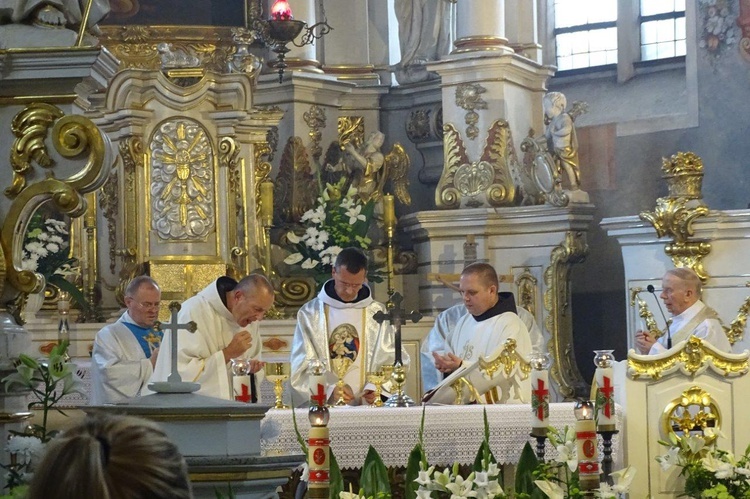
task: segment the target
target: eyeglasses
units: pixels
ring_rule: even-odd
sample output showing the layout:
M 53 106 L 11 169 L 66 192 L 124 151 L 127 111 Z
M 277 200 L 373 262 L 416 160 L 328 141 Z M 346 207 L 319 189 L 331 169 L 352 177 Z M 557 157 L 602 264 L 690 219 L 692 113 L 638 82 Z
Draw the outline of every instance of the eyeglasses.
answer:
M 160 302 L 139 302 L 135 299 L 131 298 L 138 306 L 145 310 L 158 310 L 160 307 Z

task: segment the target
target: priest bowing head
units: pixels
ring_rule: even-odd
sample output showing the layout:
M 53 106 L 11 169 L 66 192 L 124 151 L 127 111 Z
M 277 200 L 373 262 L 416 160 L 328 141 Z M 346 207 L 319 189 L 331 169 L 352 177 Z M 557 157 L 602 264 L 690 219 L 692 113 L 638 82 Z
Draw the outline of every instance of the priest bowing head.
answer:
M 194 321 L 198 327 L 194 333 L 182 329 L 178 330 L 177 367 L 182 380 L 201 383 L 199 394 L 233 400 L 231 364 L 231 359 L 242 359 L 248 362 L 250 375 L 262 370 L 260 333 L 257 326 L 274 303 L 274 290 L 267 278 L 259 274 L 251 274 L 238 282 L 226 276 L 220 277 L 194 296 L 183 303 L 178 315 L 178 322 L 184 324 Z M 158 360 L 152 381 L 165 381 L 170 374 L 171 362 L 168 355 L 162 355 Z M 164 336 L 164 350 L 169 350 L 170 337 Z M 252 399 L 257 400 L 255 384 L 251 384 Z

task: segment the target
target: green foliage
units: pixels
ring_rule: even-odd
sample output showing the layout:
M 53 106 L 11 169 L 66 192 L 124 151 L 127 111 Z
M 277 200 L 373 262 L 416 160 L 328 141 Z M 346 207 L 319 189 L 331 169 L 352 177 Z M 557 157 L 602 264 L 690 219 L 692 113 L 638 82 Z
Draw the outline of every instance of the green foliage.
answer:
M 370 445 L 368 451 L 362 470 L 360 478 L 360 486 L 364 493 L 365 497 L 375 496 L 379 493 L 385 494 L 390 498 L 391 491 L 389 477 L 388 479 L 387 469 L 377 451 Z
M 340 493 L 344 490 L 344 483 L 342 474 L 338 463 L 336 459 L 332 447 L 329 451 L 329 475 L 330 493 L 330 497 L 339 497 Z
M 546 496 L 534 485 L 534 471 L 536 471 L 540 464 L 530 444 L 527 442 L 523 449 L 516 469 L 515 484 L 515 489 L 517 497 L 534 498 L 543 498 Z
M 483 434 L 483 440 L 477 453 L 473 466 L 473 471 L 480 471 L 485 470 L 490 463 L 497 463 L 491 451 L 489 444 L 489 425 L 486 410 L 484 407 L 483 414 L 483 421 L 484 425 Z
M 235 495 L 233 491 L 231 483 L 227 483 L 227 495 L 225 496 L 222 491 L 221 491 L 216 487 L 214 488 L 215 496 L 216 499 L 235 499 Z
M 36 360 L 24 354 L 19 355 L 20 362 L 15 372 L 2 379 L 7 391 L 17 386 L 30 390 L 36 400 L 29 403 L 29 409 L 38 402 L 42 407 L 43 419 L 41 425 L 33 425 L 35 435 L 39 437 L 46 444 L 54 435 L 47 431 L 48 412 L 53 408 L 64 415 L 62 411 L 54 406 L 66 395 L 73 393 L 83 393 L 83 383 L 76 373 L 74 364 L 66 361 L 68 342 L 64 341 L 52 348 L 48 358 Z

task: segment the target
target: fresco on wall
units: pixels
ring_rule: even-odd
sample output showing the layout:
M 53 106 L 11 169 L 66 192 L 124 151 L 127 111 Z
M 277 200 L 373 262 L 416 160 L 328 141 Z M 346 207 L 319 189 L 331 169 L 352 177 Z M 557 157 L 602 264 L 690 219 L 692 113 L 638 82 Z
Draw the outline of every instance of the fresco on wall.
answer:
M 740 31 L 737 24 L 738 16 L 736 0 L 698 0 L 699 34 L 699 47 L 712 63 L 717 61 L 729 53 L 734 53 L 733 50 L 739 39 Z M 747 0 L 740 0 L 744 4 L 750 4 Z
M 106 25 L 143 25 L 147 26 L 164 25 L 176 25 L 185 26 L 189 25 L 228 26 L 244 26 L 245 14 L 245 0 L 110 0 L 111 12 L 101 24 Z
M 750 62 L 750 0 L 740 0 L 740 14 L 737 23 L 742 31 L 742 36 L 739 43 L 740 53 L 745 60 L 745 61 Z

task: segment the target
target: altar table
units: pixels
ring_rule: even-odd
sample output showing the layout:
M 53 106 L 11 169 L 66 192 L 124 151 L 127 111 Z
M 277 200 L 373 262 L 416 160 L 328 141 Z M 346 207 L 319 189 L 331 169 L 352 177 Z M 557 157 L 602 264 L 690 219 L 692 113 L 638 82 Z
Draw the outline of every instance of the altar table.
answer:
M 505 405 L 426 406 L 423 440 L 428 463 L 446 465 L 457 461 L 461 464 L 472 464 L 483 439 L 483 409 L 487 410 L 490 434 L 490 448 L 499 464 L 516 464 L 524 446 L 529 439 L 531 417 L 529 404 Z M 365 407 L 331 407 L 329 424 L 331 447 L 341 468 L 361 468 L 370 445 L 378 451 L 386 466 L 406 466 L 409 454 L 417 442 L 422 412 L 422 406 L 407 408 L 373 408 Z M 271 409 L 261 423 L 261 452 L 269 455 L 300 452 L 293 425 L 291 410 Z M 550 425 L 560 429 L 575 426 L 574 403 L 550 403 Z M 307 408 L 294 411 L 300 433 L 306 440 L 309 428 Z M 615 436 L 613 446 L 614 470 L 618 469 L 619 439 Z M 547 441 L 546 458 L 553 458 L 557 453 Z M 618 410 L 618 428 L 622 428 L 622 413 Z M 537 441 L 531 440 L 533 449 Z

